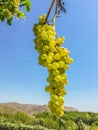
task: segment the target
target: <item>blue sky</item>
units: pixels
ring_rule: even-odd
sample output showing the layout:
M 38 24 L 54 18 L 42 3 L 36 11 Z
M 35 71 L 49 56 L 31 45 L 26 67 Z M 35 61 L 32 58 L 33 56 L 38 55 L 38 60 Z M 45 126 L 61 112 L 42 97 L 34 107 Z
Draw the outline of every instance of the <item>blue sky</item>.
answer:
M 32 4 L 31 11 L 30 13 L 26 13 L 26 20 L 15 20 L 15 18 L 11 27 L 6 24 L 6 22 L 0 24 L 0 102 L 16 102 L 30 104 L 46 104 L 49 100 L 49 94 L 44 91 L 44 87 L 49 83 L 45 82 L 48 75 L 47 69 L 39 65 L 37 60 L 38 54 L 34 49 L 34 45 L 33 41 L 34 37 L 32 30 L 33 24 L 37 22 L 37 18 L 43 13 L 47 13 L 51 0 L 44 0 L 38 1 L 40 0 L 33 1 L 31 0 Z M 56 29 L 57 33 L 61 36 L 65 36 L 66 38 L 65 42 L 63 46 L 69 49 L 71 53 L 71 57 L 74 59 L 74 63 L 70 65 L 70 69 L 67 71 L 69 83 L 66 87 L 67 93 L 65 97 L 65 105 L 68 106 L 74 107 L 81 111 L 91 111 L 98 112 L 98 0 L 76 0 L 72 1 L 66 0 L 65 5 L 67 11 L 66 15 L 62 13 L 62 17 L 56 20 Z

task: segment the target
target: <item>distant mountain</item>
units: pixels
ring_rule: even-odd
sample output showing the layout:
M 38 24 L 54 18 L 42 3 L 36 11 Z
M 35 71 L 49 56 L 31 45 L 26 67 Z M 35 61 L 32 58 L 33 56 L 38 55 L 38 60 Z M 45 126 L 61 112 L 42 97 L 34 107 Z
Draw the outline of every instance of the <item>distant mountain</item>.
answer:
M 24 112 L 30 115 L 43 112 L 48 112 L 49 110 L 48 106 L 46 105 L 41 105 L 27 104 L 22 104 L 14 102 L 9 102 L 11 103 L 4 103 L 0 104 L 0 112 L 15 113 L 19 111 L 22 112 Z M 78 110 L 72 107 L 66 107 L 65 105 L 64 109 L 65 107 L 65 111 L 76 111 Z
M 15 113 L 19 111 L 11 107 L 4 105 L 0 104 L 0 112 L 6 113 L 10 113 L 14 114 Z

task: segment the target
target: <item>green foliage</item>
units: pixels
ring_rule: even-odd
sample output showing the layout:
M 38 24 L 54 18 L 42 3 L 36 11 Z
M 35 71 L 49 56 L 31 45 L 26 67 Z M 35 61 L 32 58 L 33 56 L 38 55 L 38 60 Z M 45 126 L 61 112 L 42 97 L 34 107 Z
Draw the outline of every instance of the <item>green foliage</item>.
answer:
M 65 130 L 78 130 L 78 126 L 77 125 L 74 121 L 70 120 L 67 120 L 64 125 L 65 125 Z
M 17 129 L 22 130 L 98 130 L 98 114 L 85 112 L 67 112 L 63 117 L 57 118 L 50 113 L 48 112 L 45 113 L 45 112 L 32 115 L 32 116 L 27 115 L 26 113 L 18 112 L 16 114 L 0 113 L 0 130 L 19 130 Z
M 97 121 L 98 123 L 98 114 L 94 113 L 89 113 L 90 117 L 89 120 L 88 124 L 89 122 L 89 125 L 91 125 L 96 122 L 98 125 Z
M 82 120 L 79 120 L 77 124 L 78 124 L 78 130 L 86 130 L 85 125 Z
M 93 123 L 91 124 L 94 125 L 98 126 L 98 120 L 97 120 Z
M 74 122 L 78 123 L 78 121 L 82 120 L 83 122 L 84 123 L 88 125 L 90 125 L 97 120 L 98 120 L 98 114 L 94 113 L 86 112 L 72 112 L 68 113 L 70 112 L 65 112 L 65 114 L 62 118 L 66 120 L 70 119 L 71 120 L 76 121 Z
M 57 118 L 50 113 L 48 112 L 42 112 L 44 113 L 33 114 L 33 116 L 35 116 L 37 118 L 50 118 L 54 119 Z
M 96 122 L 93 122 L 90 128 L 90 130 L 98 130 L 98 120 L 94 121 Z
M 0 22 L 4 22 L 2 21 L 7 20 L 7 24 L 11 25 L 12 23 L 12 21 L 14 17 L 19 18 L 24 18 L 25 16 L 24 12 L 20 10 L 20 7 L 23 7 L 21 6 L 25 7 L 25 8 L 27 12 L 30 11 L 30 7 L 31 5 L 30 0 L 0 0 Z
M 98 130 L 98 126 L 96 125 L 92 125 L 89 130 Z
M 32 123 L 32 118 L 30 117 L 26 114 L 21 112 L 17 112 L 14 117 L 16 121 L 17 120 L 19 122 L 20 122 L 27 125 L 31 125 Z
M 48 129 L 39 125 L 33 126 L 26 125 L 20 124 L 19 125 L 15 124 L 13 124 L 8 122 L 6 123 L 0 123 L 0 130 L 48 130 Z

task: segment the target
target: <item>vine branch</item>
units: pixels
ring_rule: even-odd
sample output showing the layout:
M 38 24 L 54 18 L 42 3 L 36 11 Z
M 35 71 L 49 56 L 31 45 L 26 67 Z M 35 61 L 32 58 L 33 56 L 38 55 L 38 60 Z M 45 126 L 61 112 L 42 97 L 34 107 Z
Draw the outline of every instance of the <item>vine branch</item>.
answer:
M 49 16 L 53 6 L 55 2 L 55 0 L 52 0 L 52 2 L 49 9 L 47 15 L 45 24 L 47 21 Z
M 50 22 L 52 22 L 52 25 L 55 26 L 55 22 L 58 14 L 58 18 L 59 16 L 60 18 L 59 14 L 61 13 L 61 11 L 66 13 L 66 9 L 64 8 L 64 4 L 63 0 L 52 0 L 52 2 L 50 6 L 47 14 L 46 19 L 44 23 L 44 24 Z M 52 19 L 50 20 L 48 20 L 50 14 L 53 7 L 54 3 L 56 3 L 55 11 Z

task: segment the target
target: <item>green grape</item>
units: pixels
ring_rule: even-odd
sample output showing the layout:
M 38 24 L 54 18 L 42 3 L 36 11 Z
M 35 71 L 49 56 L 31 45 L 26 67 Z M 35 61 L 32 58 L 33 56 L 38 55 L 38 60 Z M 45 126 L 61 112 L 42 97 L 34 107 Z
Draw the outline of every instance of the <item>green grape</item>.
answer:
M 59 75 L 60 71 L 59 73 L 59 70 L 55 69 L 57 70 L 53 70 L 53 75 L 56 76 L 54 75 Z
M 65 39 L 64 37 L 57 37 L 54 26 L 46 24 L 45 25 L 46 15 L 44 14 L 37 19 L 39 20 L 38 24 L 35 24 L 33 30 L 36 37 L 34 40 L 35 45 L 35 49 L 39 52 L 39 56 L 38 61 L 39 59 L 39 64 L 47 68 L 48 70 L 49 75 L 48 76 L 47 81 L 49 84 L 49 85 L 45 87 L 45 91 L 50 93 L 50 101 L 48 102 L 48 106 L 53 114 L 58 117 L 62 116 L 64 113 L 64 95 L 66 94 L 66 90 L 65 90 L 64 86 L 68 84 L 67 77 L 67 76 L 65 73 L 65 71 L 69 68 L 69 64 L 73 62 L 72 58 L 70 57 L 69 56 L 70 53 L 67 48 L 62 47 L 61 44 L 63 44 Z
M 58 53 L 54 55 L 54 57 L 56 60 L 60 60 L 61 57 L 59 53 Z
M 63 42 L 65 41 L 65 37 L 63 37 L 61 38 Z
M 49 50 L 49 46 L 45 45 L 47 46 L 43 46 L 43 48 L 42 48 L 44 52 L 47 52 Z
M 58 100 L 58 96 L 54 94 L 51 95 L 51 100 L 55 101 Z
M 51 92 L 51 88 L 52 90 L 51 86 L 46 86 L 45 89 L 46 92 Z
M 50 76 L 47 78 L 47 82 L 52 82 L 54 77 L 52 76 Z
M 39 49 L 42 49 L 43 45 L 43 43 L 41 42 L 39 43 L 38 41 L 35 46 Z
M 63 50 L 60 52 L 62 57 L 66 59 L 66 55 L 67 57 L 70 53 L 67 49 L 63 48 L 60 48 Z
M 8 7 L 9 9 L 12 13 L 13 14 L 17 13 L 18 11 L 18 7 L 20 3 L 20 0 L 13 0 L 9 1 L 8 5 L 9 3 Z
M 65 115 L 64 114 L 64 110 L 60 109 L 55 113 L 57 114 L 54 114 L 58 117 Z
M 47 54 L 41 54 L 41 58 L 44 60 L 47 59 Z
M 41 16 L 37 19 L 40 21 L 42 21 L 42 16 Z
M 72 63 L 73 61 L 74 60 L 70 57 L 67 57 L 65 62 L 68 64 Z
M 67 85 L 67 80 L 63 78 L 61 81 L 62 84 Z
M 59 64 L 55 62 L 53 63 L 52 64 L 52 68 L 54 69 L 58 69 L 59 68 Z
M 53 52 L 49 52 L 48 55 L 48 56 L 53 57 L 54 55 L 54 53 Z
M 50 41 L 49 45 L 50 47 L 54 47 L 56 45 L 55 41 Z
M 65 64 L 64 67 L 65 70 L 68 70 L 69 66 L 68 64 Z
M 47 66 L 46 65 L 45 59 L 42 59 L 40 54 L 38 58 L 39 60 L 39 64 L 43 66 Z
M 52 61 L 52 57 L 50 56 L 48 57 L 47 57 L 46 61 L 47 63 L 51 63 Z
M 61 74 L 65 72 L 64 66 L 63 68 L 59 68 L 60 75 Z
M 43 15 L 38 18 L 39 22 L 44 23 L 46 19 L 46 14 L 41 14 Z
M 63 88 L 57 88 L 56 90 L 55 88 L 55 93 L 59 95 L 60 96 L 64 96 L 66 94 L 66 90 Z
M 60 82 L 61 80 L 61 76 L 59 75 L 58 74 L 55 78 L 56 83 L 57 82 Z
M 61 39 L 63 38 L 57 38 L 56 40 L 56 44 L 61 44 L 65 42 Z
M 0 6 L 0 22 L 3 22 L 5 19 L 7 22 L 7 24 L 11 25 L 12 23 L 13 17 L 20 18 L 24 18 L 25 16 L 23 12 L 21 11 L 20 10 L 19 6 L 21 5 L 27 8 L 28 8 L 27 10 L 27 12 L 29 8 L 30 10 L 31 2 L 30 4 L 30 0 L 3 0 L 2 2 L 2 6 Z
M 50 64 L 47 65 L 48 70 L 52 70 L 52 65 Z
M 6 8 L 3 13 L 4 13 L 5 16 L 7 20 L 10 20 L 12 16 L 11 12 Z
M 60 68 L 63 68 L 65 65 L 66 64 L 62 61 L 59 61 L 58 63 Z
M 57 52 L 56 48 L 55 47 L 51 47 L 50 50 L 50 51 L 54 53 Z
M 46 33 L 49 35 L 55 36 L 55 34 L 50 30 Z
M 58 106 L 59 108 L 59 104 L 57 100 L 56 102 L 54 99 L 54 104 L 55 110 Z
M 64 73 L 62 74 L 61 75 L 62 79 L 66 79 L 67 75 Z
M 59 96 L 58 99 L 59 104 L 63 104 L 64 102 L 64 97 L 63 96 Z
M 43 35 L 43 40 L 48 40 L 49 39 L 48 35 Z

